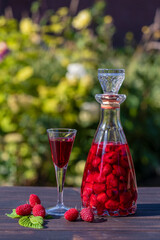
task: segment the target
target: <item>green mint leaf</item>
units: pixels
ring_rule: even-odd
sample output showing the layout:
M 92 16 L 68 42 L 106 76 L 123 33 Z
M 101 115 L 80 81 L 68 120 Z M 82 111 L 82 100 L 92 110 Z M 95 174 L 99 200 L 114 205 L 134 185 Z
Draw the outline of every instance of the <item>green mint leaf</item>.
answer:
M 30 219 L 31 215 L 30 217 L 28 216 L 23 216 L 25 217 L 21 217 L 19 221 L 19 225 L 21 225 L 21 226 L 30 228 L 41 229 L 43 228 L 42 224 L 39 223 L 33 224 Z
M 44 221 L 43 218 L 44 217 L 39 216 L 35 216 L 31 215 L 30 217 L 30 221 L 34 224 L 41 224 L 42 225 Z
M 43 229 L 44 228 L 43 225 L 39 224 L 32 224 L 32 228 L 39 229 Z
M 16 214 L 16 209 L 13 209 L 11 214 L 7 214 L 7 212 L 5 215 L 11 218 L 20 218 L 21 216 Z

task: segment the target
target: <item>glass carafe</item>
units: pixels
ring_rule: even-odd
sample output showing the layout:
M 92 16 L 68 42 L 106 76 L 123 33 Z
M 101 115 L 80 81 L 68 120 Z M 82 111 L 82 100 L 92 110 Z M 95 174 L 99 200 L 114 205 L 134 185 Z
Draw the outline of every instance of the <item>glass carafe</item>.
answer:
M 125 77 L 125 73 L 124 69 L 98 69 L 98 77 L 104 94 L 97 94 L 95 97 L 97 101 L 101 104 L 101 119 L 91 146 L 86 163 L 83 176 L 81 188 L 81 198 L 83 207 L 91 207 L 93 210 L 95 215 L 106 216 L 124 216 L 135 213 L 136 209 L 137 195 L 137 190 L 136 177 L 133 162 L 124 132 L 120 120 L 120 105 L 126 98 L 126 96 L 122 94 L 117 94 Z

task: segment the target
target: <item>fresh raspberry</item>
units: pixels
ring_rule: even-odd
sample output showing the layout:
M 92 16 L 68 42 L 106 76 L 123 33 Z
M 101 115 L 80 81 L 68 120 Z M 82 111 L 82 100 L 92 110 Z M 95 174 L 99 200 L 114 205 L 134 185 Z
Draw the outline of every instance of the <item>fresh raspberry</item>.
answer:
M 18 206 L 16 209 L 16 214 L 23 216 L 30 215 L 32 210 L 32 206 L 31 208 L 30 204 L 25 204 Z
M 121 176 L 126 176 L 126 172 L 124 168 L 120 166 L 116 165 L 113 165 L 113 170 L 114 168 L 113 173 L 114 175 L 118 177 Z
M 93 222 L 94 218 L 94 216 L 93 212 L 91 208 L 83 208 L 80 213 L 80 215 L 83 221 L 92 222 Z
M 119 206 L 119 202 L 117 201 L 112 200 L 108 200 L 105 204 L 105 207 L 108 209 L 113 210 L 117 210 Z
M 97 183 L 96 182 L 93 186 L 93 191 L 94 189 L 95 194 L 98 194 L 102 192 L 105 192 L 106 187 L 105 184 Z
M 121 193 L 120 196 L 120 207 L 122 210 L 126 210 L 126 209 L 131 207 L 133 202 L 133 196 L 131 192 L 123 192 L 125 193 Z
M 95 168 L 97 168 L 101 161 L 101 158 L 100 157 L 96 157 L 92 162 L 92 166 Z
M 108 199 L 107 195 L 103 192 L 103 193 L 98 194 L 97 199 L 97 201 L 101 203 L 102 204 L 104 204 Z
M 40 204 L 41 202 L 38 196 L 34 194 L 31 194 L 29 198 L 29 202 L 31 206 L 32 207 L 33 207 L 37 204 Z
M 69 210 L 65 212 L 64 217 L 66 220 L 70 221 L 74 221 L 78 218 L 79 212 L 76 210 L 78 209 L 72 208 L 70 209 Z
M 83 206 L 88 207 L 89 205 L 89 197 L 86 196 L 84 195 L 83 194 L 82 201 Z
M 102 169 L 102 175 L 105 176 L 109 175 L 112 171 L 112 168 L 110 164 L 106 164 Z M 99 168 L 100 173 L 101 171 L 100 166 Z
M 126 169 L 130 167 L 129 166 L 128 157 L 126 156 L 122 156 L 120 159 L 120 165 Z
M 127 190 L 127 183 L 125 182 L 120 182 L 119 185 L 119 191 L 122 191 L 120 192 L 125 191 Z
M 108 189 L 113 187 L 114 188 L 118 187 L 118 178 L 114 175 L 111 173 L 112 174 L 108 175 L 106 179 L 108 180 L 106 182 L 107 188 Z
M 127 183 L 128 179 L 128 175 L 127 177 L 128 173 L 127 172 L 127 175 L 125 176 L 121 176 L 120 175 L 119 180 L 123 182 L 126 181 Z
M 117 157 L 117 153 L 115 152 L 109 152 L 105 154 L 104 153 L 103 158 L 104 162 L 111 164 L 112 164 L 116 163 L 118 158 Z
M 120 196 L 120 203 L 124 203 L 125 204 L 132 200 L 132 193 L 130 192 L 123 192 L 125 193 L 121 193 Z
M 109 152 L 117 150 L 116 149 L 116 145 L 114 143 L 110 142 L 111 143 L 107 143 L 105 148 L 105 152 Z
M 96 155 L 97 149 L 97 144 L 93 144 L 90 149 L 90 153 L 94 155 Z
M 93 208 L 97 207 L 97 203 L 98 204 L 96 195 L 92 194 L 90 198 L 90 207 Z
M 86 182 L 90 183 L 94 183 L 94 173 L 89 173 L 86 179 Z
M 119 192 L 117 188 L 113 188 L 111 189 L 107 189 L 107 195 L 110 199 L 114 200 L 118 198 L 118 196 Z
M 86 183 L 83 191 L 83 195 L 90 196 L 93 191 L 93 185 L 89 183 Z
M 44 218 L 45 216 L 45 208 L 40 204 L 38 204 L 34 206 L 32 210 L 33 215 L 36 216 L 40 216 Z
M 103 177 L 100 173 L 96 172 L 94 175 L 94 182 L 101 183 L 105 183 L 106 181 L 106 179 L 104 175 Z

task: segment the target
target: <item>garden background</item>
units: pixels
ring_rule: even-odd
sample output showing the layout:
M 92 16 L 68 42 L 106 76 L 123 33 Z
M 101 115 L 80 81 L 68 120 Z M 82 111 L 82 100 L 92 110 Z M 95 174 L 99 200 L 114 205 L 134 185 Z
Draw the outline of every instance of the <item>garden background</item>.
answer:
M 14 19 L 11 6 L 5 10 L 4 15 L 0 15 L 0 139 L 0 185 L 25 185 L 56 186 L 46 129 L 53 127 L 63 127 L 76 128 L 78 131 L 68 167 L 66 178 L 66 186 L 80 186 L 85 163 L 90 146 L 99 121 L 99 105 L 94 98 L 95 94 L 102 92 L 97 77 L 97 68 L 126 68 L 126 78 L 121 88 L 121 93 L 127 94 L 127 99 L 121 106 L 121 119 L 134 161 L 138 184 L 140 186 L 160 186 L 160 69 L 160 11 L 157 10 L 155 17 L 150 25 L 144 25 L 139 34 L 142 38 L 137 42 L 132 32 L 126 32 L 123 46 L 117 46 L 113 44 L 116 31 L 113 16 L 106 14 L 107 5 L 106 1 L 95 1 L 92 6 L 77 11 L 75 4 L 69 7 L 62 6 L 57 10 L 51 9 L 41 13 L 41 7 L 42 1 L 34 1 L 31 6 L 30 14 L 25 13 L 21 19 Z M 78 1 L 70 1 L 74 3 Z

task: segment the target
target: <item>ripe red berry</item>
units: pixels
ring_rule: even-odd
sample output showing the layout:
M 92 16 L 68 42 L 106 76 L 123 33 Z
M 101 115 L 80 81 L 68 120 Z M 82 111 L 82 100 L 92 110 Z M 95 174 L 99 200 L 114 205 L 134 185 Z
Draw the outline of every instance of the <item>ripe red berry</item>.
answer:
M 18 206 L 16 209 L 16 214 L 23 216 L 26 216 L 31 214 L 32 208 L 30 205 L 31 204 L 25 204 Z
M 100 193 L 97 197 L 97 201 L 101 203 L 102 204 L 104 204 L 108 199 L 107 195 L 103 192 L 104 193 Z
M 112 172 L 112 168 L 110 164 L 106 164 L 102 169 L 102 171 L 99 167 L 100 172 L 101 171 L 103 176 L 107 176 L 108 175 Z
M 44 218 L 45 216 L 45 208 L 40 204 L 38 204 L 34 206 L 32 210 L 33 215 L 36 216 L 40 216 Z
M 93 208 L 97 207 L 97 203 L 98 204 L 96 195 L 92 194 L 90 198 L 90 207 Z
M 118 177 L 121 176 L 126 176 L 126 172 L 124 168 L 118 165 L 113 165 L 113 170 L 114 168 L 113 173 L 114 175 Z
M 114 175 L 112 173 L 108 175 L 106 179 L 107 179 L 106 184 L 108 189 L 109 188 L 114 187 L 112 188 L 118 187 L 118 178 Z
M 79 213 L 77 209 L 73 208 L 69 209 L 69 210 L 65 212 L 64 217 L 66 220 L 71 221 L 75 221 L 78 217 Z
M 119 206 L 119 202 L 112 200 L 110 200 L 106 202 L 105 205 L 106 208 L 112 210 L 117 210 Z
M 93 222 L 94 218 L 94 216 L 93 212 L 91 208 L 83 208 L 80 213 L 80 215 L 83 221 L 92 222 Z
M 34 194 L 31 194 L 29 198 L 29 202 L 31 206 L 32 207 L 33 207 L 37 204 L 40 204 L 41 202 L 38 196 Z
M 105 184 L 97 183 L 96 182 L 93 186 L 93 191 L 94 189 L 95 194 L 98 194 L 102 192 L 105 192 L 106 186 Z
M 101 158 L 97 156 L 92 162 L 92 166 L 95 168 L 97 168 L 101 161 Z

